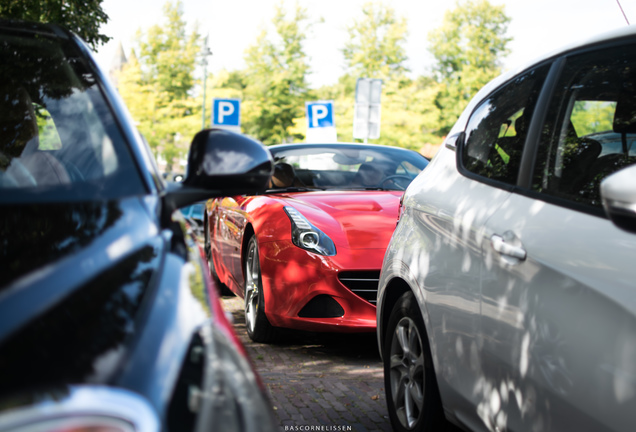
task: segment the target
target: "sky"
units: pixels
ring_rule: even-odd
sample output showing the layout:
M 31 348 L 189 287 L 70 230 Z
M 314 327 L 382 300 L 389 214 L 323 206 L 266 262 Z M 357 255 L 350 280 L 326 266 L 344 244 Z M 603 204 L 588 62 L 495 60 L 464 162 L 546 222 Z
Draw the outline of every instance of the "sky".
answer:
M 509 69 L 565 45 L 586 39 L 600 33 L 627 26 L 626 19 L 636 25 L 636 0 L 490 0 L 491 4 L 505 5 L 505 12 L 511 19 L 507 35 L 513 39 L 509 46 L 511 53 L 504 61 L 504 69 Z M 215 73 L 223 69 L 234 70 L 244 68 L 244 50 L 255 42 L 260 30 L 270 28 L 275 6 L 282 0 L 182 0 L 184 15 L 190 32 L 198 24 L 199 33 L 209 37 L 209 45 L 213 55 L 208 58 L 208 71 Z M 344 71 L 344 58 L 341 51 L 348 38 L 346 29 L 362 17 L 361 9 L 366 0 L 297 0 L 306 9 L 312 21 L 323 20 L 312 27 L 305 48 L 309 57 L 312 73 L 308 80 L 314 88 L 335 83 Z M 163 23 L 163 5 L 169 0 L 104 0 L 102 6 L 110 20 L 100 31 L 114 39 L 97 50 L 97 60 L 104 69 L 109 70 L 120 42 L 127 56 L 133 47 L 136 30 L 144 32 L 153 25 Z M 456 8 L 457 2 L 449 0 L 384 0 L 401 16 L 407 18 L 408 26 L 406 53 L 409 59 L 407 66 L 413 76 L 427 74 L 434 59 L 428 51 L 428 33 L 441 26 L 445 11 Z M 284 7 L 293 11 L 296 0 L 283 0 Z

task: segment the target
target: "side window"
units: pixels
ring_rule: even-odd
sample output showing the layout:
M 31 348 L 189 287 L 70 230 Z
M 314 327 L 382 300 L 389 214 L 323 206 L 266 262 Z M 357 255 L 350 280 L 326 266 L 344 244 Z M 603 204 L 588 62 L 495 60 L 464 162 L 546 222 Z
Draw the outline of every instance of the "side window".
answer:
M 479 105 L 469 119 L 466 131 L 466 140 L 461 157 L 464 168 L 473 173 L 491 179 L 510 184 L 516 184 L 528 125 L 531 117 L 543 83 L 549 69 L 549 65 L 543 65 L 516 78 L 495 92 Z
M 610 174 L 636 161 L 636 146 L 632 146 L 636 138 L 636 57 L 631 49 L 622 47 L 591 52 L 568 58 L 562 76 L 559 80 L 554 97 L 550 105 L 546 124 L 541 139 L 534 176 L 533 187 L 536 191 L 597 208 L 601 208 L 600 181 Z

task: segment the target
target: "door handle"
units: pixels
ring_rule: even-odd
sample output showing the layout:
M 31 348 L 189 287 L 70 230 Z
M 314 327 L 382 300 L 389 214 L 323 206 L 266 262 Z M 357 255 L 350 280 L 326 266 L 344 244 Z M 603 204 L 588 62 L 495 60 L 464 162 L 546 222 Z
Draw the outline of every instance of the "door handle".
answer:
M 491 243 L 494 250 L 499 253 L 503 255 L 509 256 L 521 260 L 525 260 L 527 255 L 526 250 L 521 247 L 515 246 L 505 242 L 504 238 L 498 235 L 493 235 L 491 238 Z

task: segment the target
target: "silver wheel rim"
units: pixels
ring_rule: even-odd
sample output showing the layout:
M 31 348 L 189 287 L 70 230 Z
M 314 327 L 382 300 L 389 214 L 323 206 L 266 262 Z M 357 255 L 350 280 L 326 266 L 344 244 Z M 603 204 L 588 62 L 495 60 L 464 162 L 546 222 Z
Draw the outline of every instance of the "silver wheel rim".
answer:
M 250 242 L 246 261 L 245 288 L 245 309 L 246 325 L 250 333 L 254 331 L 256 323 L 256 318 L 259 306 L 259 292 L 260 288 L 259 283 L 260 266 L 256 242 Z
M 424 365 L 424 358 L 420 334 L 414 321 L 408 317 L 403 317 L 397 324 L 391 343 L 390 354 L 390 379 L 391 393 L 397 416 L 402 426 L 408 429 L 413 429 L 421 416 L 424 403 L 424 386 L 425 382 Z

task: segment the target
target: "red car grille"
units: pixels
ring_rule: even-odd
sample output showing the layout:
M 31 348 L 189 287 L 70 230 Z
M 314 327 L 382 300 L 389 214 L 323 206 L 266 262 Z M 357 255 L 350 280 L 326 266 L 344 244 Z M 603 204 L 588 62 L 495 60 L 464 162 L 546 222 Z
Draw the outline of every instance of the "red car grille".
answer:
M 374 305 L 376 304 L 376 300 L 380 275 L 380 271 L 347 271 L 343 272 L 340 272 L 338 276 L 341 283 L 355 294 Z

